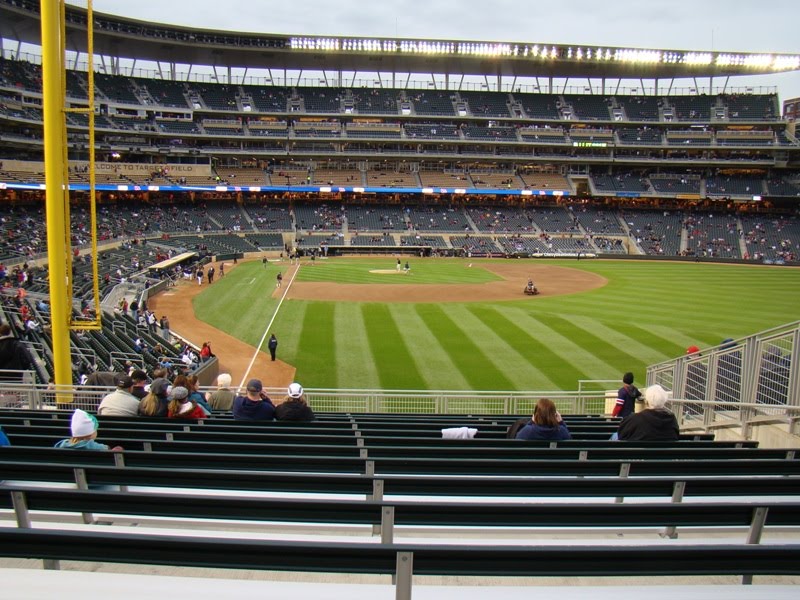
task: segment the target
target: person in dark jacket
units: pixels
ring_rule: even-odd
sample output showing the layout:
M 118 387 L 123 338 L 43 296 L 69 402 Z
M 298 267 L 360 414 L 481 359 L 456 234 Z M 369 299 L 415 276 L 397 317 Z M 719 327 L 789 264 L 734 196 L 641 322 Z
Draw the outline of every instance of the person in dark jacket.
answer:
M 641 396 L 641 392 L 633 385 L 634 377 L 633 373 L 628 372 L 623 375 L 623 385 L 618 391 L 618 396 L 614 408 L 612 412 L 612 416 L 626 417 L 635 412 L 635 403 Z
M 298 383 L 293 383 L 288 387 L 286 399 L 275 408 L 275 418 L 280 421 L 286 421 L 309 422 L 315 419 L 314 413 L 305 400 L 303 387 Z
M 667 392 L 658 384 L 646 388 L 644 395 L 647 408 L 641 412 L 630 415 L 623 420 L 619 427 L 618 434 L 618 439 L 624 441 L 675 441 L 679 439 L 680 432 L 676 417 L 665 406 L 668 399 Z
M 275 334 L 271 334 L 270 338 L 268 342 L 268 348 L 271 356 L 271 360 L 274 361 L 276 360 L 276 352 L 278 345 L 278 341 Z
M 235 420 L 273 420 L 275 417 L 275 408 L 273 404 L 263 391 L 263 386 L 261 381 L 257 379 L 252 379 L 247 383 L 246 392 L 246 396 L 238 396 L 234 399 L 232 412 Z
M 546 398 L 542 398 L 537 402 L 531 422 L 520 430 L 517 434 L 516 439 L 521 440 L 567 440 L 571 439 L 571 435 L 566 425 L 563 421 L 552 400 Z
M 3 323 L 0 327 L 0 371 L 22 371 L 34 369 L 34 362 L 25 344 L 14 337 L 11 331 L 10 325 Z M 0 372 L 0 380 L 7 381 L 21 381 L 23 375 L 15 373 Z

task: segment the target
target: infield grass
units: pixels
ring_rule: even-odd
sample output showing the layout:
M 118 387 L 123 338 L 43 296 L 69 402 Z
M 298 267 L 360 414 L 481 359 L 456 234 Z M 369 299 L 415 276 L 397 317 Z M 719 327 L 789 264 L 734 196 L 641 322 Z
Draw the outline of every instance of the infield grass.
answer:
M 305 387 L 466 390 L 576 390 L 578 379 L 618 379 L 628 369 L 643 383 L 646 366 L 683 354 L 689 345 L 714 346 L 727 337 L 737 338 L 800 319 L 800 269 L 718 264 L 615 261 L 536 260 L 535 264 L 555 264 L 592 272 L 607 278 L 607 286 L 582 293 L 508 301 L 433 304 L 336 302 L 292 300 L 283 302 L 272 329 L 280 340 L 279 358 L 297 367 L 297 378 Z M 251 344 L 257 345 L 279 301 L 271 297 L 279 267 L 271 263 L 265 270 L 259 261 L 243 263 L 194 299 L 196 317 Z M 406 277 L 386 277 L 369 271 L 394 267 L 394 259 L 342 259 L 322 261 L 301 268 L 296 280 L 385 285 L 410 282 Z M 495 280 L 497 276 L 481 268 L 465 269 L 460 259 L 410 259 L 414 283 L 478 283 Z

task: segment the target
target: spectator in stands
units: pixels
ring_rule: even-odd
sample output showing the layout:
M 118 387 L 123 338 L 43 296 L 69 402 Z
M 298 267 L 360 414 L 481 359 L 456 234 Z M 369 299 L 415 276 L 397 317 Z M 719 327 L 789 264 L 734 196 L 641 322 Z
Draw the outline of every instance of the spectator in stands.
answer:
M 137 416 L 139 407 L 140 400 L 132 394 L 133 382 L 130 376 L 123 374 L 116 379 L 117 389 L 104 397 L 98 407 L 98 414 L 102 416 Z
M 646 388 L 644 395 L 647 408 L 639 413 L 632 414 L 625 418 L 620 425 L 617 435 L 618 439 L 624 441 L 678 441 L 680 433 L 678 423 L 673 413 L 668 410 L 665 406 L 668 400 L 667 392 L 658 384 Z
M 315 420 L 315 416 L 313 410 L 308 405 L 305 399 L 303 387 L 298 383 L 294 382 L 288 387 L 287 394 L 283 402 L 275 408 L 275 416 L 278 421 L 298 421 L 307 422 Z
M 263 386 L 261 381 L 257 379 L 251 379 L 247 384 L 245 396 L 238 396 L 234 399 L 233 406 L 233 414 L 235 419 L 240 420 L 274 420 L 275 408 L 269 397 L 263 391 Z
M 135 369 L 130 376 L 133 382 L 132 394 L 140 400 L 144 398 L 147 394 L 145 387 L 148 380 L 146 373 L 140 369 Z
M 200 358 L 202 362 L 204 362 L 215 356 L 211 349 L 210 342 L 204 342 L 200 351 Z
M 566 440 L 571 439 L 571 435 L 561 416 L 552 400 L 545 398 L 541 398 L 537 403 L 531 421 L 517 433 L 516 439 L 521 440 Z
M 160 322 L 161 334 L 164 339 L 169 340 L 170 334 L 170 324 L 168 319 L 166 315 L 162 315 Z
M 22 371 L 34 369 L 34 362 L 25 344 L 15 338 L 12 333 L 10 325 L 5 323 L 0 326 L 0 381 L 21 381 L 22 377 L 22 373 L 9 373 L 3 371 Z
M 208 404 L 204 396 L 200 391 L 200 383 L 198 375 L 188 375 L 186 378 L 186 382 L 185 386 L 189 391 L 189 399 L 194 402 L 203 409 L 207 417 L 212 413 L 212 409 Z
M 635 403 L 642 395 L 640 391 L 633 385 L 634 377 L 631 372 L 626 372 L 623 377 L 623 386 L 618 391 L 618 396 L 612 414 L 614 417 L 618 416 L 623 418 L 635 412 Z
M 168 412 L 167 416 L 170 418 L 191 419 L 201 419 L 207 416 L 205 412 L 202 408 L 189 398 L 189 390 L 181 386 L 174 386 L 169 397 Z
M 109 447 L 96 441 L 98 426 L 98 421 L 94 416 L 80 409 L 76 409 L 71 419 L 71 437 L 60 441 L 55 444 L 55 448 L 85 449 L 88 450 L 109 450 Z M 113 451 L 119 451 L 123 449 L 118 446 L 111 449 Z
M 164 378 L 155 378 L 151 384 L 149 393 L 141 400 L 139 407 L 139 415 L 151 417 L 166 417 L 168 413 L 168 393 L 170 384 L 168 380 Z
M 217 389 L 213 392 L 207 392 L 206 397 L 206 401 L 213 411 L 231 411 L 235 394 L 230 388 L 232 378 L 230 374 L 226 373 L 218 374 L 217 381 Z

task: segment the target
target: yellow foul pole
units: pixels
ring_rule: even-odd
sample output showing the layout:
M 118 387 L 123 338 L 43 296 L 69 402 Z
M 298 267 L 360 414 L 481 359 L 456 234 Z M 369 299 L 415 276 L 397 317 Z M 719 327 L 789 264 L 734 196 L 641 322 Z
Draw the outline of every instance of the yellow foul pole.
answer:
M 67 190 L 66 168 L 64 155 L 65 139 L 63 90 L 65 74 L 62 38 L 64 34 L 60 25 L 61 4 L 64 0 L 41 0 L 41 20 L 45 173 L 46 181 L 46 218 L 54 366 L 56 386 L 71 386 L 72 376 L 69 337 L 69 325 L 71 313 L 71 299 L 67 289 L 67 250 L 65 239 L 68 226 L 65 215 L 65 201 Z M 70 401 L 69 397 L 65 394 L 59 401 Z

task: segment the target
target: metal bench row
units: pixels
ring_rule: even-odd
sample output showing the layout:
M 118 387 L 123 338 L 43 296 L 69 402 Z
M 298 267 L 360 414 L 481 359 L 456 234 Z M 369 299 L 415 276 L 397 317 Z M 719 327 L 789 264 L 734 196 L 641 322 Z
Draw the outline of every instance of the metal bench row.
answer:
M 0 448 L 0 462 L 6 466 L 14 461 L 93 465 L 123 464 L 128 466 L 157 467 L 173 470 L 194 468 L 327 473 L 438 475 L 445 476 L 506 476 L 529 477 L 556 476 L 683 476 L 687 477 L 747 475 L 751 476 L 778 475 L 788 476 L 800 474 L 800 460 L 793 458 L 737 458 L 685 460 L 642 459 L 634 453 L 625 458 L 534 460 L 499 458 L 458 458 L 389 456 L 385 457 L 278 454 L 261 453 L 256 444 L 239 454 L 202 452 L 197 446 L 187 445 L 179 451 L 143 451 L 105 452 L 17 446 Z M 0 479 L 7 478 L 0 468 Z

